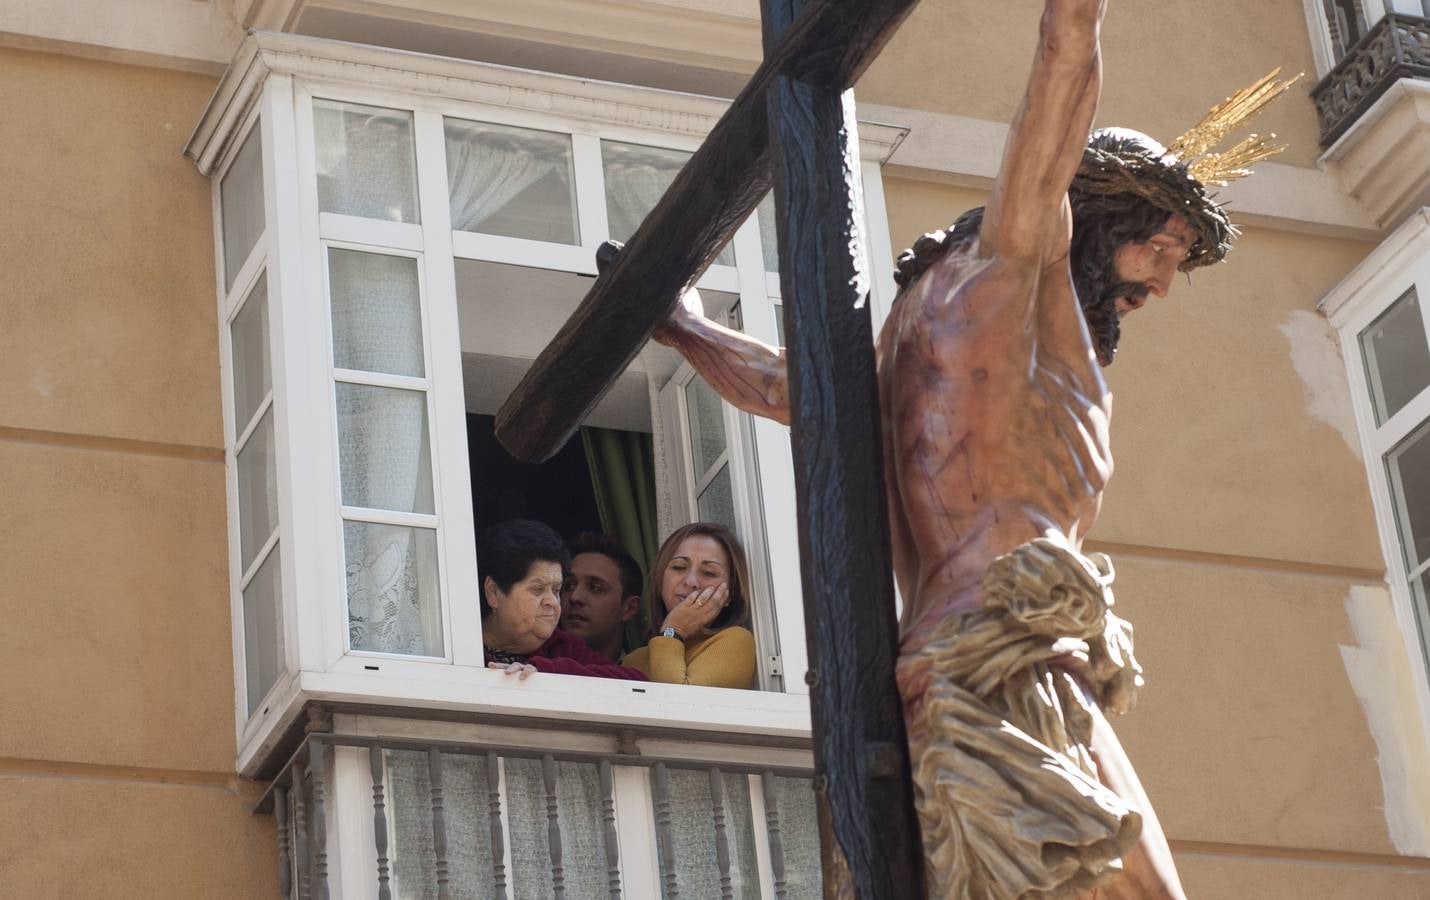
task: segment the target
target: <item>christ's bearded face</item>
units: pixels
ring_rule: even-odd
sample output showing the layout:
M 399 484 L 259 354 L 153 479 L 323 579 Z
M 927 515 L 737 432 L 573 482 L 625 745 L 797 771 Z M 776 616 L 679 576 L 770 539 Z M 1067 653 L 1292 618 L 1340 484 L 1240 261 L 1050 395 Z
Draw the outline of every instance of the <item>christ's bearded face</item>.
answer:
M 1074 276 L 1075 286 L 1099 363 L 1105 367 L 1112 363 L 1120 337 L 1120 320 L 1143 306 L 1148 296 L 1166 297 L 1179 266 L 1191 251 L 1197 236 L 1182 216 L 1170 215 L 1161 230 L 1145 241 L 1124 244 L 1118 247 L 1104 264 Z

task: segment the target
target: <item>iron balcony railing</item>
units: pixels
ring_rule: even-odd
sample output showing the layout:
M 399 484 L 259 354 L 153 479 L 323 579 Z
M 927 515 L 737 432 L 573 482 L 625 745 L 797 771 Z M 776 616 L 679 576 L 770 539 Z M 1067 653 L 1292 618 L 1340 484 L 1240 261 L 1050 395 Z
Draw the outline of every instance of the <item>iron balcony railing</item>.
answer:
M 1330 146 L 1343 134 L 1400 78 L 1430 78 L 1430 18 L 1396 13 L 1387 13 L 1363 38 L 1350 48 L 1342 59 L 1312 91 L 1311 96 L 1317 108 L 1321 128 L 1320 141 L 1323 147 Z
M 265 794 L 258 811 L 276 817 L 279 894 L 287 900 L 325 900 L 338 894 L 383 900 L 534 897 L 579 900 L 661 897 L 665 900 L 720 898 L 812 899 L 822 895 L 814 797 L 809 772 L 744 765 L 520 749 L 321 733 L 308 736 Z M 353 841 L 354 821 L 361 821 L 362 841 Z M 343 822 L 347 841 L 334 837 Z

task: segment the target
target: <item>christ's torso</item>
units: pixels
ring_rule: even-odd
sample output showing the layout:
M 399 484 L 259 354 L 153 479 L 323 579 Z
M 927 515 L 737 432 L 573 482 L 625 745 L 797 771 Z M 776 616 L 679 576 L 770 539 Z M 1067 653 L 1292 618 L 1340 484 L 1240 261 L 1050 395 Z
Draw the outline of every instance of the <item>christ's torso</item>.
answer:
M 901 629 L 904 653 L 918 649 L 933 626 L 949 614 L 979 606 L 983 573 L 994 558 L 1033 538 L 1058 532 L 1077 546 L 1095 519 L 1112 466 L 1108 426 L 1111 397 L 1095 359 L 1064 259 L 1039 271 L 993 259 L 981 260 L 975 242 L 949 252 L 900 294 L 879 339 L 879 380 L 895 568 L 904 605 Z

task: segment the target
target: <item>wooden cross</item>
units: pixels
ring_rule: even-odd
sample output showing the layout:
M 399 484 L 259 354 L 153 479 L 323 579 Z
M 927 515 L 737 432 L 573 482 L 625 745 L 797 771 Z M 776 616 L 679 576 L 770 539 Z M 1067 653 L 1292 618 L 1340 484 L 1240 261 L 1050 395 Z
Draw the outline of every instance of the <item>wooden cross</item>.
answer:
M 921 854 L 894 663 L 897 651 L 878 401 L 860 223 L 862 200 L 852 86 L 918 0 L 761 0 L 765 59 L 624 249 L 600 275 L 576 311 L 536 361 L 497 415 L 496 435 L 516 459 L 543 462 L 562 446 L 773 185 L 776 205 L 802 573 L 825 896 L 852 890 L 860 897 L 914 898 L 923 896 Z

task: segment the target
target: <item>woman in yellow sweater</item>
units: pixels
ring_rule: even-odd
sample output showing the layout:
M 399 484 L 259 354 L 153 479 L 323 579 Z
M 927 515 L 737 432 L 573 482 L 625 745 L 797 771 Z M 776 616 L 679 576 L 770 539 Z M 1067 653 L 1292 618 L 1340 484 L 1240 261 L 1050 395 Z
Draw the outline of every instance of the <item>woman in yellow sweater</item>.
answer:
M 661 546 L 650 576 L 653 619 L 658 623 L 647 646 L 626 655 L 622 664 L 637 668 L 656 682 L 748 689 L 753 687 L 756 655 L 753 635 L 745 626 L 749 619 L 748 593 L 749 579 L 743 550 L 730 530 L 715 523 L 694 523 L 676 530 Z

